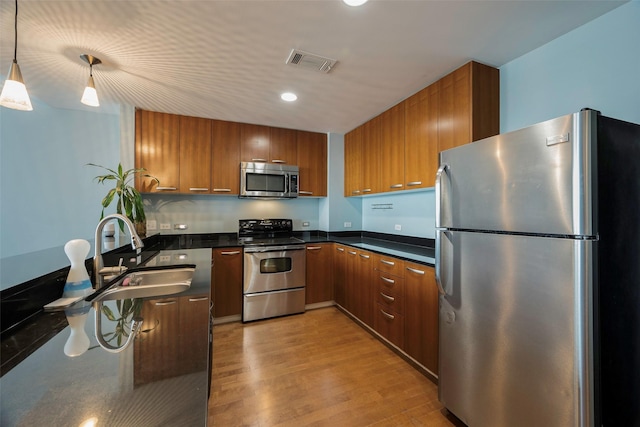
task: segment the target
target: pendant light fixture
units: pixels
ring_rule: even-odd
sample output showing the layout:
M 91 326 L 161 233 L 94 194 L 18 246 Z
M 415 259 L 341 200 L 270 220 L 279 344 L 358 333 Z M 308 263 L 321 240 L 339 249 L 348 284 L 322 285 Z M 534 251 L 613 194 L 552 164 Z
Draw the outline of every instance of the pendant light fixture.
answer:
M 90 76 L 86 87 L 85 88 L 81 101 L 83 104 L 94 107 L 99 107 L 99 102 L 96 90 L 92 73 L 92 69 L 93 65 L 101 64 L 101 60 L 91 55 L 84 54 L 79 56 L 86 62 L 90 65 Z
M 32 111 L 33 109 L 17 60 L 17 27 L 18 1 L 15 0 L 14 40 L 14 57 L 11 65 L 0 96 L 0 105 L 17 110 L 28 111 Z

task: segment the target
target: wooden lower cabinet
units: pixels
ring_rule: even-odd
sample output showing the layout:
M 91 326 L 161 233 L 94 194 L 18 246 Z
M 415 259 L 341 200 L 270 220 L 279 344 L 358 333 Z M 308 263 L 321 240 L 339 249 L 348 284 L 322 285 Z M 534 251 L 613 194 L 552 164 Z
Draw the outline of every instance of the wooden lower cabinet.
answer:
M 374 327 L 377 332 L 393 344 L 400 348 L 404 347 L 404 316 L 396 312 L 388 310 L 388 308 L 378 303 L 376 307 L 374 322 Z
M 334 300 L 340 307 L 346 308 L 346 263 L 347 247 L 339 244 L 333 244 L 333 258 L 334 272 L 333 276 L 334 290 Z
M 306 244 L 306 285 L 305 300 L 306 304 L 312 304 L 334 300 L 333 269 L 333 251 L 333 244 L 329 243 L 320 243 L 316 244 Z
M 438 370 L 438 292 L 435 280 L 434 268 L 422 265 L 406 262 L 405 267 L 405 348 L 405 352 L 437 376 Z
M 196 296 L 172 297 L 144 301 L 141 310 L 141 316 L 144 320 L 140 334 L 134 341 L 134 387 L 145 384 L 191 373 L 206 370 L 207 366 L 208 341 L 208 334 L 209 323 L 203 320 L 208 319 L 209 307 L 209 295 Z
M 214 249 L 212 254 L 211 291 L 214 317 L 217 318 L 242 314 L 242 296 L 243 252 L 241 247 L 231 247 L 230 248 Z

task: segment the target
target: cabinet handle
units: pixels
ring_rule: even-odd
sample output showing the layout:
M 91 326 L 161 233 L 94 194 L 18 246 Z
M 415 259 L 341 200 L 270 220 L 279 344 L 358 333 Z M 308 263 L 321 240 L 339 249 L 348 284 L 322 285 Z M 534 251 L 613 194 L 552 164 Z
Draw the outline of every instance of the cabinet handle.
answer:
M 176 191 L 177 189 L 177 187 L 156 187 L 156 190 L 161 191 Z
M 395 298 L 391 296 L 387 295 L 382 292 L 380 292 L 380 295 L 388 301 L 390 302 L 394 302 L 395 300 Z
M 178 301 L 174 300 L 169 300 L 171 301 L 166 301 L 156 302 L 155 305 L 158 306 L 163 306 L 175 304 Z
M 251 160 L 255 162 L 267 162 L 267 160 L 266 159 L 258 158 L 252 158 Z
M 370 259 L 370 256 L 368 255 L 363 254 L 359 254 L 359 256 L 365 259 Z
M 380 310 L 381 313 L 388 318 L 392 320 L 395 319 L 395 316 L 388 313 L 383 310 Z
M 223 251 L 222 250 L 221 255 L 236 255 L 240 253 L 240 251 Z
M 195 302 L 204 301 L 210 299 L 207 297 L 197 297 L 195 298 L 189 298 L 188 302 Z
M 189 191 L 198 192 L 205 192 L 210 190 L 207 188 L 191 187 L 190 186 Z
M 363 189 L 362 192 L 364 193 L 368 193 L 372 191 L 371 189 Z
M 409 182 L 408 181 L 407 186 L 413 186 L 420 185 L 423 183 L 420 181 L 411 181 L 413 182 Z
M 341 252 L 344 252 L 345 250 L 344 248 L 338 247 L 336 249 Z
M 391 185 L 390 188 L 402 188 L 403 186 L 403 184 L 393 184 L 395 185 Z
M 307 195 L 313 195 L 313 192 L 309 191 L 299 191 L 298 194 Z
M 274 159 L 271 162 L 273 163 L 286 164 L 286 160 Z
M 216 192 L 231 192 L 231 189 L 223 188 L 214 188 L 213 191 Z
M 380 262 L 387 265 L 394 266 L 395 264 L 395 262 L 391 261 L 383 260 L 385 259 L 380 259 Z
M 380 275 L 381 280 L 382 280 L 387 283 L 391 284 L 395 284 L 395 280 L 391 279 L 381 276 Z
M 308 245 L 307 250 L 319 250 L 322 248 L 320 247 L 316 247 L 309 246 Z
M 352 194 L 360 194 L 360 190 L 354 190 L 353 189 Z
M 412 268 L 408 267 L 406 267 L 406 269 L 417 274 L 424 275 L 425 273 L 425 271 Z
M 348 254 L 352 255 L 356 255 L 356 252 L 354 251 L 347 251 Z

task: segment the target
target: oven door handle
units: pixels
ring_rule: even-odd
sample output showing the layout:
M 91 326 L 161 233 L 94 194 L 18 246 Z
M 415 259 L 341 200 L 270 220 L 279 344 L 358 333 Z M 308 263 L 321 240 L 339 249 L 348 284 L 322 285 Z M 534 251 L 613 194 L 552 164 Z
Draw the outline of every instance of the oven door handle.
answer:
M 305 250 L 306 247 L 304 246 L 280 246 L 258 247 L 245 247 L 244 250 L 245 253 L 258 253 L 273 252 L 292 251 L 301 250 Z

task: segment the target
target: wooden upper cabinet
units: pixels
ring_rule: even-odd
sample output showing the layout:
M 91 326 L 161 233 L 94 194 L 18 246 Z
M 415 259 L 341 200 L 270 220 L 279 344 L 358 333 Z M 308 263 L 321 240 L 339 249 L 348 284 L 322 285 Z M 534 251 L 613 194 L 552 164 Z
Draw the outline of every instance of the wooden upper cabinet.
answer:
M 347 197 L 361 195 L 362 167 L 362 127 L 358 127 L 345 135 L 344 142 L 344 196 Z
M 297 152 L 296 131 L 291 129 L 277 128 L 271 127 L 270 130 L 269 153 L 269 161 L 272 163 L 296 165 L 297 161 Z
M 372 194 L 381 192 L 381 178 L 380 171 L 382 154 L 381 139 L 381 116 L 378 116 L 367 122 L 361 127 L 362 131 L 362 138 L 361 147 L 362 153 L 361 157 L 362 161 L 362 166 L 361 187 L 362 194 Z
M 209 193 L 211 180 L 211 121 L 208 119 L 184 116 L 180 116 L 179 148 L 180 146 L 179 192 L 184 193 Z
M 136 188 L 142 192 L 178 191 L 180 176 L 179 166 L 180 158 L 180 116 L 142 110 L 136 110 L 136 117 L 135 130 L 136 135 L 135 150 L 136 154 L 135 163 L 136 168 L 145 168 L 149 174 L 157 178 L 161 182 L 156 186 L 152 180 L 136 175 Z
M 405 189 L 432 187 L 435 185 L 435 177 L 438 165 L 438 137 L 439 83 L 438 81 L 405 100 Z
M 241 162 L 269 162 L 270 128 L 267 126 L 241 123 L 240 126 L 240 144 Z
M 476 140 L 495 135 L 499 133 L 499 70 L 476 62 L 469 62 L 440 80 L 439 103 L 440 103 L 438 125 L 438 149 L 441 151 L 469 143 Z
M 313 196 L 315 197 L 327 196 L 327 134 L 303 131 L 297 131 L 296 142 L 297 140 L 297 164 L 299 168 L 299 196 Z
M 240 129 L 241 125 L 239 123 L 216 120 L 211 120 L 212 161 L 211 180 L 211 194 L 224 194 L 239 195 L 240 157 Z
M 405 103 L 400 103 L 381 114 L 381 161 L 380 166 L 381 180 L 381 186 L 383 191 L 396 191 L 404 189 L 404 169 L 405 147 Z

